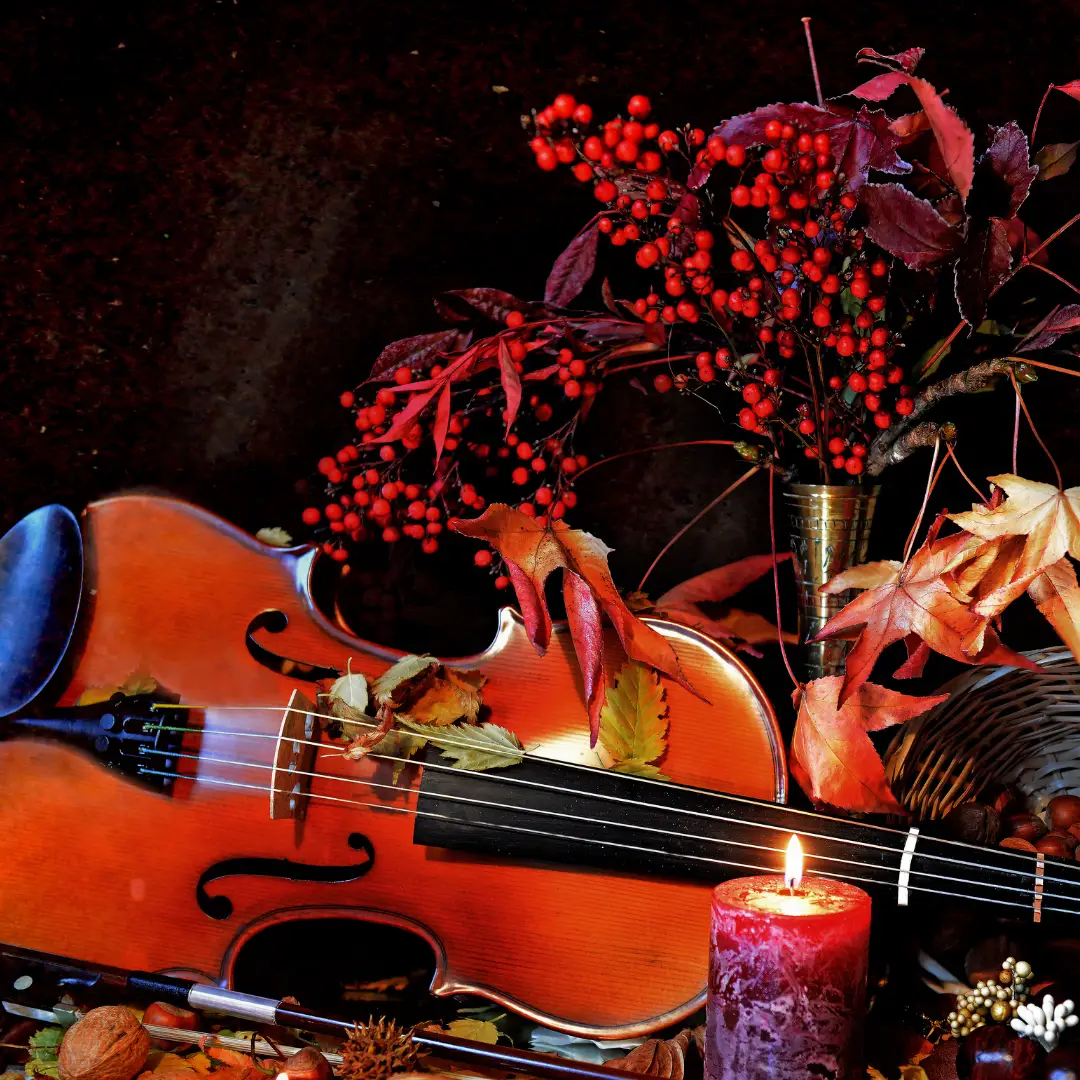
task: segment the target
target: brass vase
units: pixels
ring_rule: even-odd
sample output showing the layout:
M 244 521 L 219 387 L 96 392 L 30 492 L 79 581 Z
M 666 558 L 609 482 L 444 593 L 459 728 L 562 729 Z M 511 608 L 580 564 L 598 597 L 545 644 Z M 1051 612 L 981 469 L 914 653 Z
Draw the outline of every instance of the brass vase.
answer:
M 798 594 L 798 634 L 802 643 L 804 673 L 808 680 L 841 673 L 850 642 L 842 640 L 815 643 L 811 640 L 833 616 L 858 594 L 853 590 L 831 596 L 818 593 L 819 587 L 846 568 L 864 562 L 879 488 L 864 488 L 857 486 L 791 484 L 783 490 L 783 503 L 787 516 Z

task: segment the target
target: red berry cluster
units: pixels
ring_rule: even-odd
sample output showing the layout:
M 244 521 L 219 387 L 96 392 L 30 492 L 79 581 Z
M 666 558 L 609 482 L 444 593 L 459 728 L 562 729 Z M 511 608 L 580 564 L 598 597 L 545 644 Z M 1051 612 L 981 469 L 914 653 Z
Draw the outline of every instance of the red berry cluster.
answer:
M 356 391 L 344 391 L 339 402 L 353 414 L 357 438 L 317 464 L 325 483 L 326 502 L 305 508 L 302 521 L 322 534 L 324 551 L 337 561 L 348 561 L 346 540 L 358 543 L 373 537 L 392 544 L 404 538 L 415 540 L 427 555 L 438 551 L 448 516 L 481 512 L 492 501 L 507 501 L 542 524 L 561 519 L 577 502 L 573 481 L 589 460 L 571 448 L 575 428 L 602 386 L 594 348 L 571 320 L 529 322 L 522 312 L 510 311 L 504 330 L 453 356 L 439 356 L 432 364 L 398 367 L 373 396 L 359 397 Z M 463 358 L 473 360 L 474 372 L 460 382 L 449 382 L 451 408 L 437 465 L 429 452 L 439 417 L 422 411 L 409 423 L 401 423 L 412 402 L 447 374 L 448 365 Z M 521 407 L 510 425 L 499 371 L 503 349 L 522 387 Z M 505 588 L 510 583 L 487 551 L 476 552 L 475 565 L 493 570 L 496 587 Z
M 664 129 L 652 119 L 649 98 L 635 94 L 624 112 L 596 127 L 591 107 L 564 93 L 532 117 L 531 149 L 541 170 L 566 165 L 604 206 L 594 226 L 616 248 L 629 247 L 645 280 L 637 298 L 606 301 L 612 313 L 569 314 L 566 309 L 518 302 L 485 337 L 465 337 L 446 352 L 423 351 L 381 375 L 374 390 L 347 391 L 340 398 L 356 426 L 352 441 L 318 463 L 324 494 L 303 515 L 333 559 L 348 560 L 348 542 L 415 540 L 426 554 L 438 551 L 448 516 L 477 514 L 494 501 L 509 502 L 542 524 L 560 520 L 575 504 L 574 480 L 588 462 L 572 448 L 577 425 L 594 406 L 608 375 L 636 367 L 648 368 L 657 393 L 736 394 L 730 420 L 758 442 L 736 444 L 744 455 L 788 464 L 808 458 L 825 481 L 860 476 L 874 434 L 915 408 L 899 359 L 900 336 L 887 322 L 892 259 L 874 247 L 858 225 L 858 198 L 839 169 L 829 131 L 804 131 L 777 118 L 736 139 L 698 128 Z M 485 550 L 474 557 L 504 588 L 509 580 Z M 663 360 L 635 354 L 663 348 Z
M 649 100 L 638 94 L 630 101 L 628 120 L 612 119 L 596 135 L 586 132 L 592 109 L 562 94 L 535 118 L 538 131 L 530 144 L 542 168 L 570 164 L 577 179 L 592 183 L 595 196 L 611 208 L 598 227 L 617 247 L 633 245 L 637 266 L 659 278 L 631 307 L 643 321 L 668 324 L 686 350 L 678 350 L 687 368 L 654 377 L 654 388 L 701 391 L 701 385 L 721 381 L 741 395 L 742 404 L 733 417 L 742 429 L 768 438 L 778 459 L 783 459 L 786 442 L 794 440 L 805 456 L 858 477 L 873 433 L 912 411 L 913 401 L 896 356 L 900 340 L 885 320 L 892 258 L 874 249 L 853 219 L 858 200 L 837 171 L 829 132 L 803 131 L 778 119 L 770 120 L 752 146 L 743 146 L 692 127 L 678 132 L 647 123 Z M 699 179 L 696 193 L 670 176 L 670 163 L 681 158 Z M 729 239 L 731 251 L 719 252 L 717 237 Z

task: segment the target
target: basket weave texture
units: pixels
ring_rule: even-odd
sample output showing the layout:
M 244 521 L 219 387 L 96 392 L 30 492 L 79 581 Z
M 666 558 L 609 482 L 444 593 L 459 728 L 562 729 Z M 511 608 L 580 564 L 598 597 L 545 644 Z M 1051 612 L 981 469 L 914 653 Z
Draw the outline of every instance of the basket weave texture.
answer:
M 971 669 L 942 687 L 939 693 L 950 693 L 949 699 L 903 726 L 891 742 L 885 754 L 886 776 L 898 801 L 922 819 L 939 819 L 960 803 L 976 799 L 993 782 L 1011 784 L 1026 796 L 1030 811 L 1040 814 L 1056 794 L 1080 794 L 1080 667 L 1068 649 L 1058 647 L 1025 653 L 1043 668 L 1037 672 L 1008 667 Z

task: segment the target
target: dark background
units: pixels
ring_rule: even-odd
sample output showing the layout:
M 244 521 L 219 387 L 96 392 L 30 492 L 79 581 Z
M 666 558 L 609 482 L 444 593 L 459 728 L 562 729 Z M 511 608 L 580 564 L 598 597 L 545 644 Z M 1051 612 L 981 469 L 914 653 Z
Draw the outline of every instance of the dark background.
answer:
M 858 47 L 929 49 L 921 73 L 942 89 L 982 140 L 985 125 L 1015 118 L 1028 131 L 1046 84 L 1079 77 L 1077 4 L 1058 0 L 991 6 L 945 0 L 924 7 L 881 0 L 796 7 L 770 0 L 736 4 L 707 0 L 605 4 L 512 0 L 495 6 L 410 0 L 379 3 L 159 0 L 132 6 L 7 2 L 0 22 L 0 530 L 43 502 L 59 501 L 77 509 L 96 497 L 134 486 L 154 486 L 187 497 L 252 530 L 279 524 L 298 536 L 302 486 L 318 458 L 346 441 L 351 427 L 337 395 L 362 380 L 383 343 L 437 327 L 430 295 L 452 287 L 497 286 L 526 297 L 540 295 L 551 262 L 592 210 L 592 199 L 564 173 L 548 176 L 535 169 L 520 128 L 520 114 L 568 89 L 611 116 L 637 91 L 651 95 L 658 118 L 703 126 L 770 101 L 813 98 L 800 15 L 812 14 L 825 94 L 839 94 L 867 76 L 853 61 Z M 633 459 L 593 473 L 581 486 L 578 522 L 609 542 L 617 582 L 632 588 L 664 541 L 745 467 L 727 449 L 710 448 Z M 673 394 L 644 396 L 627 384 L 609 387 L 580 447 L 595 457 L 656 442 L 719 436 L 714 415 Z M 754 480 L 713 513 L 659 567 L 649 591 L 769 546 L 764 482 Z M 406 632 L 405 646 L 462 653 L 486 644 L 498 598 L 484 575 L 469 570 L 467 549 L 429 563 L 428 592 L 449 581 L 475 612 Z M 325 948 L 274 937 L 241 983 L 316 999 L 328 980 L 325 957 L 341 953 L 341 930 L 322 927 Z M 1007 470 L 1013 400 L 1003 389 L 949 408 L 961 427 L 960 457 L 976 478 Z M 896 556 L 922 495 L 928 459 L 921 455 L 886 474 L 871 554 Z M 1029 400 L 1069 482 L 1077 483 L 1077 384 L 1052 375 L 1029 390 Z M 1038 187 L 1025 216 L 1043 237 L 1075 211 L 1077 188 L 1072 175 Z M 1057 94 L 1046 109 L 1039 143 L 1080 138 L 1080 104 Z M 1007 618 L 1006 637 L 1021 648 L 1053 639 L 1023 602 Z M 1047 306 L 1071 295 L 1045 277 L 1008 287 L 999 298 L 1006 306 L 1038 284 Z M 787 689 L 773 649 L 755 664 L 783 714 Z M 1053 475 L 1026 432 L 1021 443 L 1020 472 L 1044 481 Z M 1066 274 L 1077 267 L 1079 231 L 1054 244 L 1051 264 Z M 949 470 L 937 503 L 964 509 L 971 497 Z M 914 347 L 925 347 L 956 321 L 946 309 Z M 367 974 L 396 973 L 406 964 L 396 952 Z M 749 602 L 767 611 L 772 599 L 763 585 Z M 926 688 L 946 672 L 932 666 Z

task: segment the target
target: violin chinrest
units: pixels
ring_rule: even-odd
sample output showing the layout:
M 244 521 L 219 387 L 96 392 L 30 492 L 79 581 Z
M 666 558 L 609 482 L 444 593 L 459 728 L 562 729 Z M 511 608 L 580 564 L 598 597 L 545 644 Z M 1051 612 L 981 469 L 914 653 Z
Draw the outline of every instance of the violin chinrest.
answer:
M 40 694 L 60 666 L 74 632 L 82 596 L 84 564 L 82 535 L 76 517 L 65 507 L 53 504 L 36 509 L 11 528 L 0 540 L 0 718 L 21 711 Z

